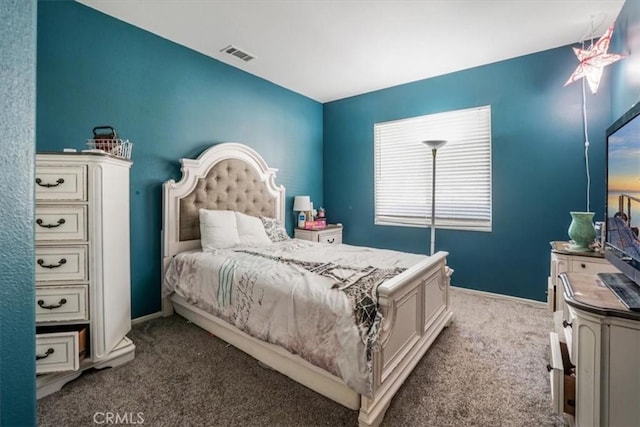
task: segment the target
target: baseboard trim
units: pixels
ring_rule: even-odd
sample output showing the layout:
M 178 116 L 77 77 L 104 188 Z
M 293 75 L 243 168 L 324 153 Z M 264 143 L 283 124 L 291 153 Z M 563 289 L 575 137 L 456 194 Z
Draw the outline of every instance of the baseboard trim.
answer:
M 131 320 L 131 324 L 133 325 L 141 323 L 157 318 L 162 317 L 162 313 L 160 310 L 159 312 L 153 313 L 136 318 Z
M 547 302 L 544 302 L 533 300 L 517 297 L 483 291 L 455 286 L 450 287 L 458 291 L 475 294 L 498 299 L 509 300 L 509 301 L 523 303 L 538 308 L 543 308 L 547 310 L 548 306 Z

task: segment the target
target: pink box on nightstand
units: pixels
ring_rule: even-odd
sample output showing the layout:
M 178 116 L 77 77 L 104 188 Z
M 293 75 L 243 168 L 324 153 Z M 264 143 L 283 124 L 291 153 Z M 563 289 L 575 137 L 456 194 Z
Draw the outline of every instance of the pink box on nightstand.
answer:
M 311 221 L 306 221 L 305 224 L 304 229 L 313 230 L 317 230 L 326 228 L 327 225 L 325 217 L 320 219 L 318 219 Z

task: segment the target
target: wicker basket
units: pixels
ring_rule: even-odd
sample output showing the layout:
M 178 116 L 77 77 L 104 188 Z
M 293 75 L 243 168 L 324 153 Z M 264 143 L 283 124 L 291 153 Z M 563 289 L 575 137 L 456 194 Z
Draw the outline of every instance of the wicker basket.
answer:
M 87 139 L 87 146 L 91 149 L 103 151 L 108 154 L 121 158 L 129 160 L 131 157 L 132 146 L 133 144 L 127 140 L 117 139 Z
M 117 157 L 125 159 L 131 159 L 132 144 L 127 140 L 119 139 L 117 133 L 113 127 L 106 125 L 101 126 L 97 126 L 93 128 L 93 138 L 88 140 L 87 144 L 91 150 L 99 150 Z

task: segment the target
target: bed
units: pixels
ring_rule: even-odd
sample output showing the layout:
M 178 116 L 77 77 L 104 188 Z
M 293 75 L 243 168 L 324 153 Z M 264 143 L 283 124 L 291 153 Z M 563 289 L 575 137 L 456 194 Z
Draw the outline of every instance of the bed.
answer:
M 175 278 L 179 262 L 195 265 L 196 258 L 205 264 L 216 264 L 210 256 L 228 256 L 233 259 L 234 265 L 258 255 L 260 263 L 277 262 L 279 267 L 265 267 L 257 270 L 273 270 L 272 276 L 284 277 L 279 285 L 300 288 L 300 284 L 288 283 L 292 278 L 318 276 L 317 265 L 338 265 L 350 253 L 360 253 L 358 248 L 344 244 L 326 251 L 325 244 L 296 240 L 277 242 L 268 248 L 234 247 L 213 251 L 214 255 L 201 251 L 206 236 L 200 234 L 200 212 L 232 211 L 238 219 L 247 216 L 284 224 L 285 212 L 285 188 L 276 184 L 276 173 L 254 149 L 240 143 L 220 143 L 206 150 L 196 159 L 181 159 L 182 175 L 180 181 L 169 180 L 163 184 L 163 223 L 162 240 L 163 292 L 162 309 L 165 316 L 176 313 L 297 382 L 351 409 L 359 410 L 359 425 L 364 426 L 379 426 L 394 395 L 442 330 L 451 322 L 452 314 L 449 303 L 450 268 L 446 264 L 447 252 L 439 252 L 429 257 L 361 247 L 374 257 L 355 256 L 367 265 L 374 265 L 379 281 L 373 285 L 371 295 L 375 303 L 375 313 L 363 329 L 360 324 L 356 329 L 362 339 L 354 354 L 363 355 L 364 359 L 347 354 L 334 364 L 343 368 L 334 369 L 333 362 L 321 363 L 297 349 L 269 338 L 272 334 L 255 334 L 201 303 L 194 297 L 178 291 Z M 334 298 L 350 300 L 339 295 L 335 284 L 330 286 L 336 271 L 345 271 L 342 265 L 320 278 Z M 328 253 L 322 263 L 310 263 L 309 252 Z M 349 371 L 364 371 L 366 385 L 343 373 Z M 308 322 L 304 311 L 289 318 L 291 324 Z M 233 300 L 219 289 L 218 298 Z M 327 317 L 323 314 L 315 316 L 312 323 Z M 345 360 L 350 361 L 354 366 L 345 366 Z M 243 294 L 236 290 L 236 300 Z M 201 271 L 200 276 L 210 275 Z

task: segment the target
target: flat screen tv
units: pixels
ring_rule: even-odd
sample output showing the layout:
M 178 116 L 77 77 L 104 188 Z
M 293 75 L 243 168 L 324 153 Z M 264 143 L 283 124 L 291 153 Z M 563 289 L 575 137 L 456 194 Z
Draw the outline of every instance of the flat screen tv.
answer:
M 638 103 L 607 128 L 606 135 L 607 156 L 606 165 L 606 206 L 605 210 L 607 219 L 605 241 L 605 257 L 629 279 L 637 285 L 640 285 L 640 241 L 638 235 L 638 230 L 640 226 L 640 103 Z

